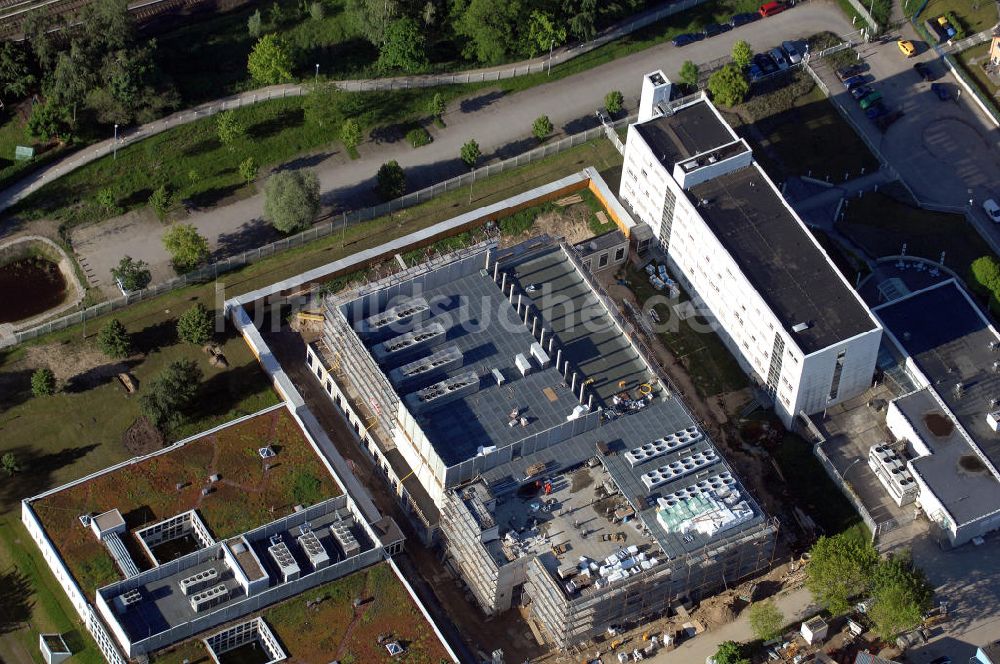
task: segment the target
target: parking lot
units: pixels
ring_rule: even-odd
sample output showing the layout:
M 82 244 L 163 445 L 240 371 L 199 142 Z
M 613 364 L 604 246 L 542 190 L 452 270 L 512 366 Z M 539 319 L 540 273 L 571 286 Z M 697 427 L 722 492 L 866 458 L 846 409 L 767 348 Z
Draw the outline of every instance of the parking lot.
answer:
M 868 69 L 865 73 L 872 88 L 881 93 L 887 108 L 902 110 L 905 114 L 882 134 L 870 121 L 836 76 L 832 66 L 825 62 L 816 63 L 814 69 L 831 91 L 832 101 L 844 108 L 855 123 L 881 152 L 923 202 L 962 207 L 973 197 L 977 207 L 984 199 L 999 193 L 995 188 L 1000 187 L 1000 137 L 995 127 L 970 100 L 935 52 L 915 36 L 910 25 L 905 25 L 899 35 L 882 43 L 877 42 L 860 47 L 859 52 Z M 895 37 L 902 36 L 915 42 L 918 54 L 908 59 L 897 48 Z M 924 81 L 912 67 L 916 62 L 924 62 L 929 67 L 933 81 Z M 942 84 L 949 93 L 950 100 L 942 101 L 931 90 L 932 82 Z

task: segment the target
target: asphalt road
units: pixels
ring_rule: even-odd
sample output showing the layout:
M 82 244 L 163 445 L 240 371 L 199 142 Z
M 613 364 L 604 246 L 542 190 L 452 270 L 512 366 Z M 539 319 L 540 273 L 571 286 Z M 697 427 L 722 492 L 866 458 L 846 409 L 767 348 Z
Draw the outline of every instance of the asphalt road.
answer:
M 784 40 L 804 37 L 821 31 L 848 32 L 853 28 L 833 2 L 814 0 L 792 10 L 680 49 L 666 43 L 564 79 L 508 96 L 486 90 L 452 105 L 445 117 L 446 129 L 430 128 L 435 142 L 415 150 L 402 140 L 389 138 L 380 142 L 369 142 L 360 146 L 361 158 L 351 161 L 338 149 L 291 161 L 287 167 L 312 167 L 318 173 L 327 204 L 337 209 L 353 209 L 374 202 L 371 191 L 379 164 L 396 159 L 406 170 L 411 191 L 455 176 L 465 170 L 458 156 L 462 143 L 474 137 L 488 158 L 509 157 L 536 147 L 530 132 L 532 121 L 542 114 L 548 115 L 559 132 L 570 134 L 595 126 L 594 112 L 610 89 L 623 90 L 628 108 L 635 108 L 643 74 L 660 68 L 669 76 L 676 75 L 685 59 L 705 63 L 727 55 L 736 39 L 747 39 L 756 51 L 772 47 Z M 124 254 L 144 260 L 152 267 L 155 282 L 173 276 L 160 240 L 165 227 L 146 213 L 137 213 L 74 232 L 73 244 L 88 273 L 109 295 L 115 292 L 108 273 Z M 270 230 L 261 222 L 262 198 L 261 194 L 220 207 L 191 213 L 185 221 L 195 224 L 215 248 L 234 253 L 267 240 Z

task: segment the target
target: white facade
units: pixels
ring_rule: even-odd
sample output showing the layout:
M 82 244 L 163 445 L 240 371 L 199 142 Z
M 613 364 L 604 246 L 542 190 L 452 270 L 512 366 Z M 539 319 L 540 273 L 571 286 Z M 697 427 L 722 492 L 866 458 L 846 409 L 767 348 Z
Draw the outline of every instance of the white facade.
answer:
M 788 426 L 798 413 L 812 414 L 861 393 L 871 385 L 882 329 L 871 315 L 871 329 L 806 354 L 795 340 L 795 326 L 802 321 L 781 321 L 699 212 L 686 189 L 740 169 L 754 168 L 765 185 L 772 189 L 798 224 L 802 224 L 760 167 L 753 162 L 749 147 L 732 131 L 708 100 L 702 97 L 677 108 L 676 112 L 695 104 L 705 104 L 728 132 L 731 142 L 681 160 L 669 170 L 634 124 L 628 128 L 620 196 L 641 220 L 648 224 L 667 257 L 667 264 L 706 317 L 713 321 L 717 332 L 748 375 L 772 395 L 777 413 Z M 839 280 L 867 313 L 865 305 L 828 258 L 830 279 Z

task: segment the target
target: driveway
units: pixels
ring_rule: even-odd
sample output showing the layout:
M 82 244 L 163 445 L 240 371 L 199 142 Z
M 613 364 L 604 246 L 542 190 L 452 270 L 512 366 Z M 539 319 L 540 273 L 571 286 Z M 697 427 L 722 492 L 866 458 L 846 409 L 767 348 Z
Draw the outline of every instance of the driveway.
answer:
M 401 140 L 361 145 L 361 158 L 351 161 L 338 151 L 292 162 L 313 167 L 319 176 L 325 202 L 332 209 L 353 209 L 373 203 L 374 174 L 381 163 L 396 159 L 406 170 L 410 191 L 453 177 L 466 170 L 458 156 L 461 145 L 471 138 L 477 139 L 484 154 L 491 158 L 511 157 L 536 146 L 530 134 L 531 124 L 539 115 L 547 114 L 561 134 L 577 133 L 595 125 L 594 112 L 610 89 L 623 90 L 628 108 L 636 108 L 643 74 L 658 69 L 674 77 L 686 59 L 702 64 L 728 55 L 735 40 L 747 39 L 756 51 L 772 47 L 784 40 L 799 38 L 824 31 L 847 33 L 853 29 L 837 5 L 826 0 L 815 0 L 778 15 L 679 49 L 665 43 L 564 79 L 506 96 L 494 91 L 481 91 L 452 105 L 445 117 L 447 129 L 430 128 L 435 142 L 415 150 Z M 111 220 L 97 229 L 82 230 L 74 234 L 74 246 L 82 262 L 88 264 L 97 284 L 109 295 L 114 293 L 109 274 L 122 255 L 143 256 L 159 280 L 170 275 L 169 261 L 160 241 L 164 228 L 156 222 L 132 218 Z M 185 221 L 195 224 L 216 249 L 222 241 L 238 247 L 247 236 L 257 237 L 261 230 L 262 196 L 258 195 L 227 205 L 191 214 Z

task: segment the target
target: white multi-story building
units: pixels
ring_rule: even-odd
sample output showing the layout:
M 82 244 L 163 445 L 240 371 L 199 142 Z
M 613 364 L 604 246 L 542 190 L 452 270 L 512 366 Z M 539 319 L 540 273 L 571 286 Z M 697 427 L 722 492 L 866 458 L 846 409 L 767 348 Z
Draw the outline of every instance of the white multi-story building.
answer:
M 797 414 L 812 414 L 859 394 L 870 387 L 883 328 L 753 158 L 752 151 L 703 95 L 670 103 L 670 83 L 661 71 L 645 75 L 637 123 L 628 128 L 620 197 L 640 220 L 649 225 L 674 274 L 700 307 L 716 324 L 716 330 L 747 373 L 773 397 L 777 414 L 789 425 Z

